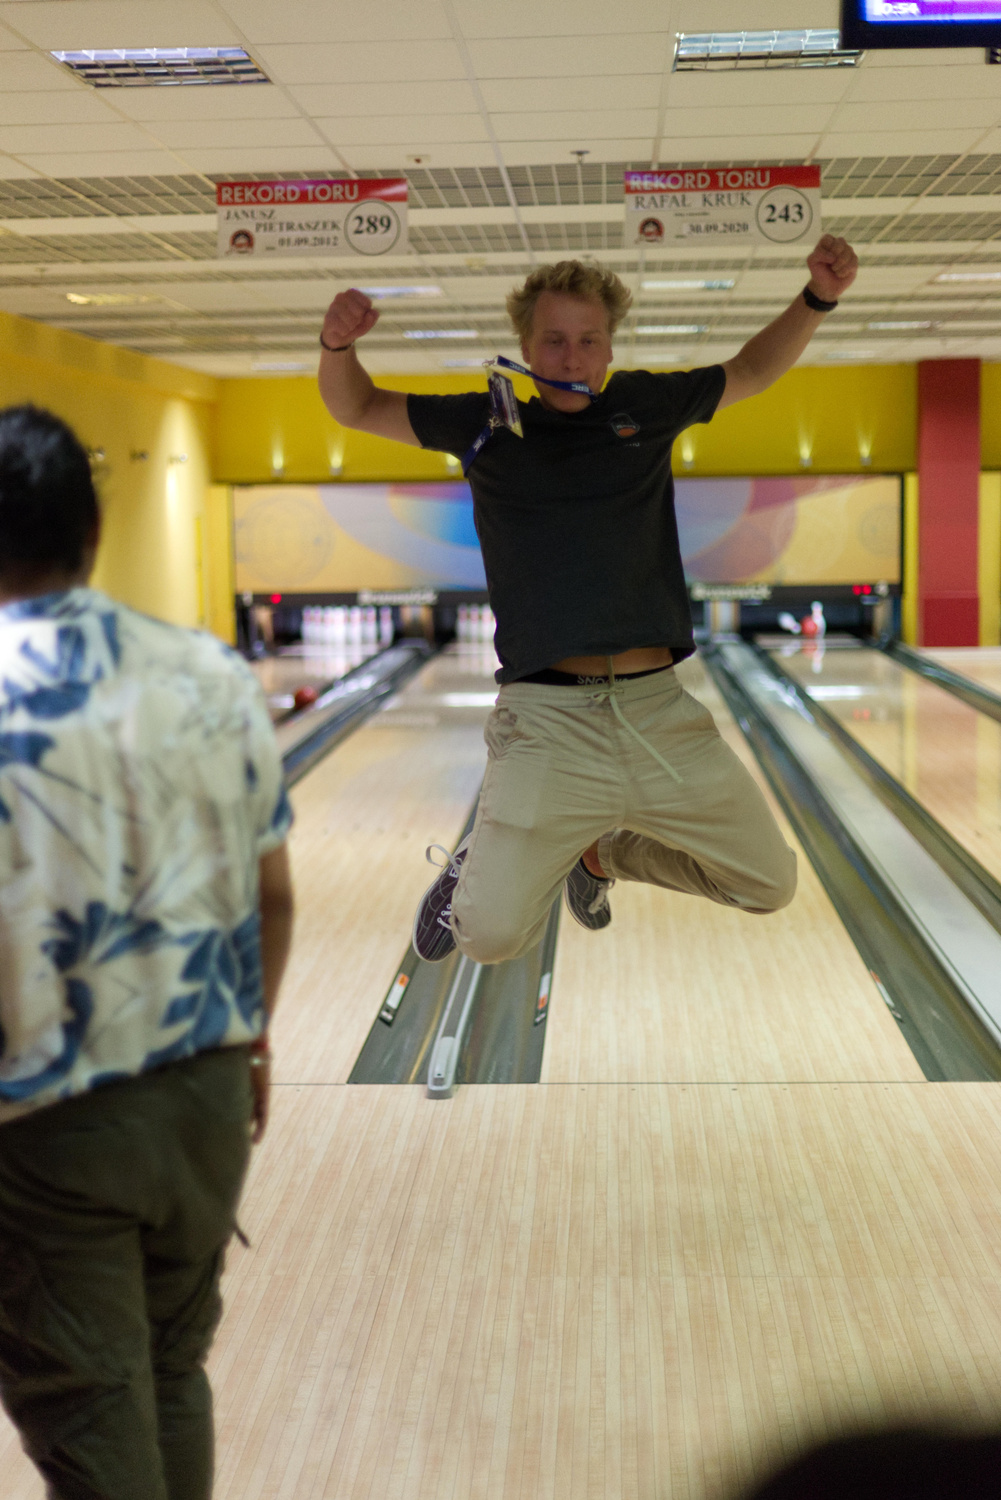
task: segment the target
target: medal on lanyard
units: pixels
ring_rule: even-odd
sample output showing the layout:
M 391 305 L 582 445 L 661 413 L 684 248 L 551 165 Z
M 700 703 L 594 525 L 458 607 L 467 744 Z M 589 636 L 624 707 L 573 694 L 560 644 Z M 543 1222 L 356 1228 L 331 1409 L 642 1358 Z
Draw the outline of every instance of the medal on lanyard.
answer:
M 512 380 L 492 366 L 501 366 L 555 388 L 587 395 L 592 403 L 600 398 L 584 383 L 555 381 L 536 375 L 525 367 L 501 356 L 484 362 L 490 372 L 488 379 L 490 402 L 490 412 L 487 423 L 462 459 L 462 471 L 465 476 L 477 455 L 498 427 L 505 427 L 518 437 L 523 438 L 523 430 Z

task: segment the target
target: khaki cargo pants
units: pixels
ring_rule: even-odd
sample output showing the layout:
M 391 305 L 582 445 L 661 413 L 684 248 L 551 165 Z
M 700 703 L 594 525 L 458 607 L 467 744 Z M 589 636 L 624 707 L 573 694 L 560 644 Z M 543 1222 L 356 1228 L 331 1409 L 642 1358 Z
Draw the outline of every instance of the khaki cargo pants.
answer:
M 28 1454 L 43 1475 L 51 1500 L 208 1500 L 212 1490 L 213 1436 L 211 1391 L 203 1366 L 220 1313 L 219 1279 L 249 1153 L 250 1086 L 247 1048 L 212 1050 L 131 1080 L 115 1083 L 0 1125 L 0 1394 Z
M 786 844 L 757 784 L 721 737 L 708 710 L 682 688 L 672 668 L 654 674 L 583 686 L 516 683 L 502 687 L 485 731 L 488 765 L 470 843 L 452 903 L 452 923 L 460 951 L 481 963 L 495 963 L 527 953 L 541 938 L 549 911 L 574 863 L 596 839 L 601 866 L 617 880 L 644 882 L 709 899 L 751 913 L 769 913 L 790 903 L 796 886 L 796 857 Z

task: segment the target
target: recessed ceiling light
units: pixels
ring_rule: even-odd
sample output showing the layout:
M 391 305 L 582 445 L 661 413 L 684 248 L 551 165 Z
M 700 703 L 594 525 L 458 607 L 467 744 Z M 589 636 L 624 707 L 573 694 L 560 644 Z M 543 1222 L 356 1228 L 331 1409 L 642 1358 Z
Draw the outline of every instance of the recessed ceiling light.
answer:
M 937 326 L 931 320 L 882 320 L 880 321 L 871 321 L 866 325 L 870 330 L 924 330 Z
M 116 87 L 240 84 L 270 82 L 245 50 L 237 47 L 152 48 L 70 51 L 52 51 L 50 55 L 97 88 Z
M 636 330 L 637 334 L 646 336 L 653 335 L 685 335 L 698 334 L 705 331 L 705 325 L 685 324 L 659 324 L 657 325 L 639 325 Z
M 941 273 L 933 278 L 935 283 L 954 282 L 986 282 L 1001 281 L 1001 271 L 973 271 L 971 272 L 947 272 Z
M 477 331 L 468 329 L 422 329 L 404 331 L 404 338 L 421 340 L 442 339 L 469 339 L 478 337 Z
M 436 297 L 443 295 L 442 287 L 434 285 L 404 286 L 383 285 L 377 286 L 360 287 L 359 290 L 372 299 L 384 299 L 413 297 L 417 298 Z
M 729 290 L 735 285 L 735 278 L 728 279 L 706 279 L 644 280 L 641 284 L 642 290 Z
M 158 297 L 149 295 L 105 293 L 79 294 L 70 292 L 65 294 L 67 300 L 76 305 L 87 306 L 122 306 L 144 304 L 160 301 Z
M 772 30 L 677 34 L 673 71 L 705 71 L 740 67 L 751 68 L 856 66 L 861 52 L 841 49 L 838 29 Z

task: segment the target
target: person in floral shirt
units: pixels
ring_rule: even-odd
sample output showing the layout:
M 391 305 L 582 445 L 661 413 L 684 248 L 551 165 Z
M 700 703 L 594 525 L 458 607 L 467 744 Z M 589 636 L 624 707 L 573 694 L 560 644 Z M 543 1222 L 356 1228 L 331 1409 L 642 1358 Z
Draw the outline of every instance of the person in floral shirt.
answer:
M 98 542 L 99 516 L 87 455 L 70 429 L 49 413 L 21 406 L 0 412 L 0 1396 L 54 1497 L 135 1500 L 208 1500 L 212 1482 L 211 1395 L 203 1365 L 220 1311 L 219 1279 L 253 1136 L 258 1140 L 266 1124 L 269 1075 L 266 1030 L 290 942 L 292 905 L 286 846 L 291 814 L 266 704 L 247 664 L 216 639 L 139 614 L 87 586 Z

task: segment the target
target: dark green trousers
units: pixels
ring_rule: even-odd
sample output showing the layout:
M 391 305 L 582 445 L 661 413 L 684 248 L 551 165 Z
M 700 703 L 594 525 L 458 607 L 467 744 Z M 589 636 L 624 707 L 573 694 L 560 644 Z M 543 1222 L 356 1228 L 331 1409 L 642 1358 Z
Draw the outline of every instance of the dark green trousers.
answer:
M 213 1485 L 212 1393 L 203 1367 L 221 1311 L 219 1280 L 249 1154 L 250 1083 L 246 1048 L 210 1051 L 138 1078 L 106 1086 L 0 1126 L 0 1396 L 53 1500 L 208 1500 Z

